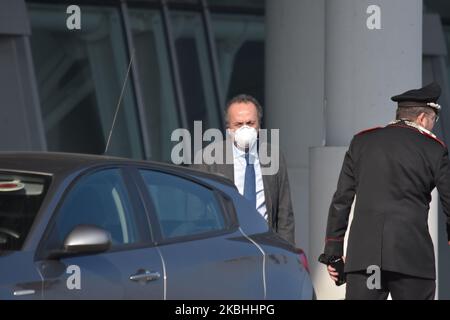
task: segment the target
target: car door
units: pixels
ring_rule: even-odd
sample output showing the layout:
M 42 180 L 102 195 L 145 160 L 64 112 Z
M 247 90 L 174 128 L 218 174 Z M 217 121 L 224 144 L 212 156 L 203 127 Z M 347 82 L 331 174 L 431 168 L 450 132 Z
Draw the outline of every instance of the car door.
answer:
M 78 179 L 68 191 L 54 216 L 43 241 L 41 253 L 37 265 L 44 279 L 44 299 L 117 299 L 132 298 L 163 299 L 163 272 L 161 259 L 157 250 L 152 244 L 147 216 L 141 204 L 134 184 L 127 176 L 126 169 L 108 168 L 86 174 Z M 52 253 L 61 249 L 65 238 L 75 227 L 81 225 L 95 226 L 107 231 L 111 237 L 111 248 L 105 252 L 64 256 L 52 259 Z
M 139 173 L 144 190 L 152 210 L 151 214 L 152 226 L 157 227 L 154 234 L 159 237 L 159 248 L 166 267 L 166 299 L 264 299 L 265 295 L 263 276 L 263 256 L 256 246 L 245 237 L 240 231 L 232 205 L 224 195 L 204 184 L 186 177 L 158 171 L 141 169 Z
M 40 299 L 42 296 L 42 280 L 38 271 L 34 266 L 34 252 L 25 246 L 26 239 L 30 236 L 33 224 L 45 197 L 50 183 L 50 176 L 44 175 L 15 172 L 6 172 L 2 171 L 0 174 L 0 300 L 7 299 Z

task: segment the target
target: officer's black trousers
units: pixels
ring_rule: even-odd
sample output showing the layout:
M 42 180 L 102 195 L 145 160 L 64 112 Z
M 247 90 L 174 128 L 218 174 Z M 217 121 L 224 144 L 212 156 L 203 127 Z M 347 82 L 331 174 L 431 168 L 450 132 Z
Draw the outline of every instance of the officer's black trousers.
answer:
M 435 296 L 436 284 L 435 280 L 414 277 L 398 273 L 386 271 L 381 271 L 381 289 L 368 289 L 367 280 L 370 275 L 364 272 L 353 272 L 347 274 L 346 297 L 347 300 L 386 300 L 390 292 L 392 300 L 432 300 Z

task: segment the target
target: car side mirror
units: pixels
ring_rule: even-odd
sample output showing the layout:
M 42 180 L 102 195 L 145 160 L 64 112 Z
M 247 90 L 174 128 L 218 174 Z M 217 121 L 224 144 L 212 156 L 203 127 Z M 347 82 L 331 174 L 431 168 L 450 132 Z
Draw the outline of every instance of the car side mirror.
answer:
M 111 236 L 109 232 L 93 225 L 78 225 L 67 235 L 64 241 L 64 250 L 68 255 L 75 254 L 85 254 L 98 253 L 106 251 L 111 247 Z
M 111 246 L 111 237 L 110 233 L 103 229 L 92 225 L 78 225 L 67 235 L 64 241 L 63 248 L 60 249 L 52 250 L 45 255 L 45 259 L 57 259 L 70 256 L 82 254 L 92 254 L 107 251 Z

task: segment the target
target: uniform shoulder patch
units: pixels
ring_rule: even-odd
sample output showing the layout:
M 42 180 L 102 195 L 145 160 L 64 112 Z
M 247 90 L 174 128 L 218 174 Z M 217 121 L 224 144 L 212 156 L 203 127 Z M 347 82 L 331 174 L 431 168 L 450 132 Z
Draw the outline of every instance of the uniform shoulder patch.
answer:
M 424 135 L 436 141 L 441 144 L 444 148 L 448 148 L 447 147 L 444 142 L 439 139 L 436 137 L 430 134 L 425 132 L 420 132 Z
M 370 132 L 383 128 L 384 127 L 375 127 L 367 129 L 366 129 L 356 134 L 356 135 L 360 135 Z

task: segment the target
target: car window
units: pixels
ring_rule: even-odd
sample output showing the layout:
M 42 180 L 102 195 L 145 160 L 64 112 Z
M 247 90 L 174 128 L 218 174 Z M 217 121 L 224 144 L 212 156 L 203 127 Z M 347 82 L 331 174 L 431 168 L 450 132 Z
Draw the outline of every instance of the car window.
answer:
M 16 174 L 0 173 L 0 251 L 10 251 L 20 250 L 43 201 L 50 179 L 46 177 L 40 176 Z
M 189 236 L 224 229 L 225 225 L 223 214 L 221 208 L 213 191 L 197 183 L 169 174 L 147 170 L 140 170 L 141 174 L 155 208 L 157 217 L 160 225 L 162 234 L 165 239 L 183 236 Z
M 112 246 L 130 244 L 140 241 L 137 225 L 134 216 L 130 199 L 121 175 L 119 169 L 109 169 L 103 171 L 97 172 L 83 178 L 70 190 L 58 212 L 51 236 L 51 243 L 61 246 L 66 236 L 78 225 L 91 225 L 99 227 L 111 233 Z

